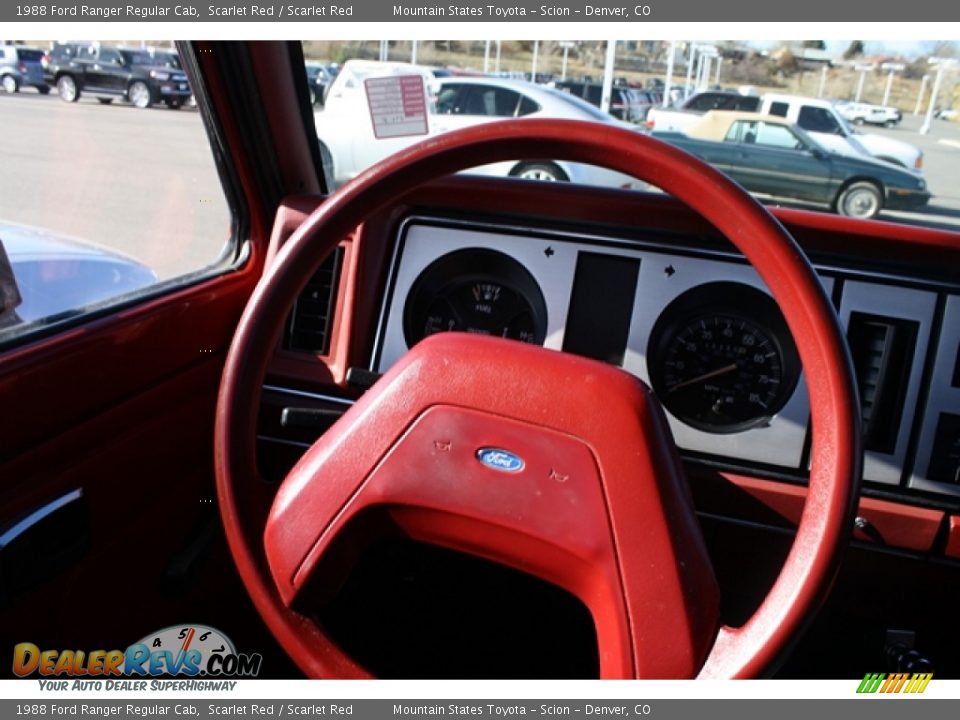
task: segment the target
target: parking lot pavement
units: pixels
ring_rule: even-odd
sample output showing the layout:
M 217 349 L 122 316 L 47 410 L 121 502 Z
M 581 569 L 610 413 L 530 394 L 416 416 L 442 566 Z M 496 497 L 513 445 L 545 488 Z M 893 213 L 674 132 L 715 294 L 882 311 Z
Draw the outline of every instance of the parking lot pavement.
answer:
M 172 111 L 162 107 L 141 111 L 118 101 L 106 106 L 84 96 L 75 104 L 64 103 L 53 93 L 46 97 L 26 90 L 15 95 L 0 94 L 0 136 L 6 140 L 0 154 L 0 220 L 48 229 L 56 233 L 103 245 L 136 258 L 153 268 L 164 279 L 204 267 L 218 257 L 229 234 L 230 218 L 199 113 L 189 110 Z M 960 125 L 935 119 L 929 135 L 917 134 L 923 118 L 907 115 L 899 128 L 864 128 L 918 145 L 925 152 L 924 175 L 934 196 L 930 206 L 911 213 L 883 212 L 880 219 L 960 229 Z
M 927 135 L 918 134 L 925 117 L 907 114 L 899 126 L 892 128 L 875 127 L 867 125 L 857 128 L 865 132 L 876 133 L 916 145 L 924 152 L 923 175 L 934 197 L 928 206 L 921 211 L 908 213 L 884 212 L 884 216 L 897 221 L 942 226 L 952 230 L 960 227 L 960 141 L 960 124 L 936 119 L 932 120 L 930 131 Z
M 65 103 L 53 93 L 45 97 L 27 89 L 14 95 L 0 94 L 0 137 L 5 138 L 0 154 L 0 221 L 43 228 L 57 234 L 108 247 L 143 262 L 165 279 L 200 269 L 217 260 L 229 236 L 231 220 L 202 121 L 198 112 L 186 109 L 174 111 L 161 106 L 142 111 L 119 101 L 107 106 L 85 96 L 75 103 Z

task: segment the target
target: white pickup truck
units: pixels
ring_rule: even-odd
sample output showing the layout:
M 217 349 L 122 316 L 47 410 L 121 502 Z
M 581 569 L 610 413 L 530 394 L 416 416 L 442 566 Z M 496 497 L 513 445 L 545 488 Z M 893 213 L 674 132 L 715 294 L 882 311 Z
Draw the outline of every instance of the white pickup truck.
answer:
M 796 95 L 768 94 L 761 96 L 745 96 L 734 93 L 711 92 L 692 96 L 681 109 L 671 110 L 660 108 L 651 109 L 647 119 L 648 128 L 660 132 L 682 132 L 696 121 L 703 113 L 713 109 L 732 109 L 757 112 L 784 117 L 810 134 L 827 149 L 840 154 L 856 157 L 864 155 L 887 161 L 918 172 L 922 169 L 923 153 L 914 145 L 880 135 L 854 131 L 831 102 Z
M 836 104 L 837 111 L 847 120 L 857 125 L 870 124 L 888 127 L 894 127 L 902 121 L 902 113 L 898 108 L 864 103 L 850 102 Z

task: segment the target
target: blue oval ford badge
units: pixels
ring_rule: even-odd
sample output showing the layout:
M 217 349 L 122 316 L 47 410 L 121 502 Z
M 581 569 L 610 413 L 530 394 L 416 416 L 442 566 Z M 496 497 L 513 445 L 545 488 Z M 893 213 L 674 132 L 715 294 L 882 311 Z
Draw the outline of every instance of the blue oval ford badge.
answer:
M 477 451 L 476 456 L 480 462 L 490 468 L 504 472 L 515 473 L 521 471 L 524 467 L 524 461 L 515 454 L 503 449 L 497 448 L 482 448 Z

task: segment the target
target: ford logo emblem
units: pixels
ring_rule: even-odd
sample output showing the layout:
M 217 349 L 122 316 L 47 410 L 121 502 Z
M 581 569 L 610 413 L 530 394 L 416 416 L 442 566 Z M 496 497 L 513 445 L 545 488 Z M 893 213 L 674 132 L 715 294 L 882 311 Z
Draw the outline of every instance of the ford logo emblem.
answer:
M 495 448 L 482 448 L 477 451 L 476 456 L 479 461 L 484 465 L 493 469 L 504 472 L 515 473 L 521 471 L 524 467 L 524 461 L 516 455 L 506 450 Z

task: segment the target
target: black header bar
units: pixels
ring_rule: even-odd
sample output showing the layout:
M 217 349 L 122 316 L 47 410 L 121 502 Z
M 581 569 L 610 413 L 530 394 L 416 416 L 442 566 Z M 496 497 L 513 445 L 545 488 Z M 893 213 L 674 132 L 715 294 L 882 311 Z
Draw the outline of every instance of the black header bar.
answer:
M 129 0 L 123 3 L 112 0 L 28 0 L 24 2 L 4 2 L 0 8 L 0 22 L 251 22 L 369 22 L 388 23 L 411 22 L 558 22 L 569 23 L 602 22 L 627 23 L 637 26 L 654 22 L 812 22 L 817 21 L 866 23 L 887 22 L 954 22 L 960 19 L 960 3 L 937 0 L 912 0 L 908 3 L 897 0 L 805 0 L 801 2 L 772 2 L 768 0 L 601 0 L 559 0 L 547 3 L 500 0 L 455 0 L 451 2 L 420 0 L 344 0 L 334 3 L 317 0 L 206 0 L 199 2 L 188 0 Z

